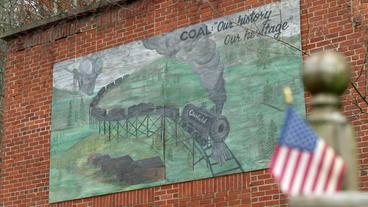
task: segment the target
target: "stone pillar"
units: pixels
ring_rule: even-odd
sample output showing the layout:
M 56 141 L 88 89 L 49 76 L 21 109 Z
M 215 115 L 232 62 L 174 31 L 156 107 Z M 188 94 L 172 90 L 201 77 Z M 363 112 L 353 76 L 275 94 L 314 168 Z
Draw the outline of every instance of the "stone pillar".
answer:
M 344 180 L 343 187 L 344 190 L 358 190 L 358 177 L 356 151 L 356 146 L 352 128 L 350 124 L 347 122 L 346 118 L 340 111 L 341 102 L 340 97 L 350 83 L 351 70 L 350 65 L 347 61 L 341 54 L 334 52 L 325 52 L 321 53 L 318 53 L 308 58 L 305 63 L 303 69 L 303 80 L 305 89 L 312 94 L 312 110 L 307 119 L 309 123 L 319 136 L 321 138 L 325 140 L 327 144 L 333 148 L 337 154 L 341 156 L 347 165 L 347 172 Z
M 318 53 L 308 58 L 305 63 L 303 69 L 303 79 L 305 90 L 310 92 L 312 96 L 312 110 L 307 118 L 310 125 L 316 132 L 320 138 L 324 139 L 328 145 L 332 147 L 338 155 L 342 157 L 345 162 L 347 169 L 343 185 L 343 191 L 333 195 L 309 196 L 304 196 L 290 197 L 289 200 L 290 207 L 359 207 L 368 206 L 368 193 L 363 193 L 357 192 L 358 188 L 358 174 L 356 149 L 356 145 L 351 125 L 347 121 L 346 117 L 342 114 L 340 109 L 341 105 L 340 97 L 350 83 L 351 69 L 350 65 L 347 61 L 341 54 L 332 51 Z

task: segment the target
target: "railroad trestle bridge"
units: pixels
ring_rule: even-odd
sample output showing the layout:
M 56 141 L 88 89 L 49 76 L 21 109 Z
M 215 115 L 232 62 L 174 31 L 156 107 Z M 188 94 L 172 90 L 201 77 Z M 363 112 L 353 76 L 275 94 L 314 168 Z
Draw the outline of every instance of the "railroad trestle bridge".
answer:
M 89 117 L 89 121 L 90 125 L 98 129 L 99 133 L 107 137 L 107 141 L 111 141 L 114 139 L 118 141 L 124 141 L 125 139 L 143 137 L 151 138 L 153 141 L 158 138 L 162 144 L 164 163 L 166 159 L 166 147 L 170 144 L 182 144 L 191 155 L 192 159 L 192 169 L 204 160 L 213 177 L 214 176 L 225 174 L 232 172 L 242 172 L 244 171 L 240 163 L 225 142 L 223 142 L 229 132 L 223 132 L 226 127 L 227 121 L 222 117 L 218 122 L 206 123 L 210 117 L 208 113 L 198 112 L 202 115 L 200 122 L 205 125 L 199 128 L 195 128 L 197 124 L 188 122 L 188 115 L 180 114 L 180 109 L 174 105 L 156 106 L 151 103 L 142 103 L 125 108 L 121 108 L 103 109 L 98 106 L 99 102 L 105 94 L 120 84 L 128 76 L 124 76 L 124 78 L 120 78 L 100 89 L 96 96 L 92 100 L 90 104 Z M 233 166 L 225 169 L 221 167 L 223 163 L 213 159 L 213 147 L 216 142 L 209 136 L 214 133 L 209 129 L 205 133 L 206 128 L 211 128 L 212 125 L 215 125 L 218 133 L 221 133 L 217 137 L 222 136 L 224 140 L 220 140 L 224 147 L 225 156 L 224 161 L 227 163 L 232 162 Z M 195 109 L 193 105 L 189 104 L 181 111 L 185 114 L 187 106 L 193 106 L 191 110 Z M 198 115 L 194 117 L 198 120 Z

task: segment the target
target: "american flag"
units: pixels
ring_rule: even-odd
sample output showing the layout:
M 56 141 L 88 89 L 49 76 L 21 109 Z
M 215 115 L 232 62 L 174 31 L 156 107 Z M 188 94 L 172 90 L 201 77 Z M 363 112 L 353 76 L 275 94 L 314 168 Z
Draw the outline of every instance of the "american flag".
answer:
M 333 149 L 326 144 L 323 140 L 318 138 L 316 134 L 312 130 L 298 114 L 290 107 L 287 110 L 286 119 L 282 130 L 279 142 L 275 149 L 270 165 L 270 171 L 279 183 L 282 191 L 291 195 L 305 195 L 331 193 L 340 190 L 345 172 L 345 165 L 342 159 L 334 153 Z

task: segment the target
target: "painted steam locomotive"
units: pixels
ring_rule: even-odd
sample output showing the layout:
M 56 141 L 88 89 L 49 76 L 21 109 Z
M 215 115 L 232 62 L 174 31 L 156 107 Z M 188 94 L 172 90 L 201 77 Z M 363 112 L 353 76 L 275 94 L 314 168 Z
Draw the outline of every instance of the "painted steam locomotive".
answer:
M 208 144 L 210 140 L 216 143 L 224 142 L 228 135 L 230 130 L 229 122 L 225 116 L 216 114 L 211 112 L 204 108 L 198 107 L 192 104 L 186 104 L 182 112 L 181 119 L 181 125 L 185 131 L 192 135 L 191 136 L 197 140 L 197 142 L 204 146 L 204 145 Z

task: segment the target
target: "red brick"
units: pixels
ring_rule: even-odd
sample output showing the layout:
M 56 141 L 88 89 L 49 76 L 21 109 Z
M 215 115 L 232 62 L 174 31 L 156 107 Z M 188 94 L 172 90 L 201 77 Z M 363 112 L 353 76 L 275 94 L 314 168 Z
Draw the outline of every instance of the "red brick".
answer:
M 130 4 L 129 9 L 123 8 L 112 10 L 107 9 L 93 19 L 88 18 L 72 20 L 47 28 L 30 32 L 9 42 L 5 76 L 4 133 L 0 155 L 1 159 L 0 192 L 0 206 L 86 206 L 90 207 L 129 206 L 270 206 L 286 206 L 287 200 L 286 196 L 280 193 L 271 176 L 264 170 L 183 183 L 100 196 L 48 205 L 49 153 L 50 120 L 52 93 L 52 81 L 51 77 L 53 64 L 62 61 L 80 57 L 98 51 L 167 32 L 211 19 L 232 14 L 236 12 L 273 2 L 272 0 L 222 0 L 210 1 L 218 11 L 212 11 L 212 7 L 202 1 L 178 1 L 160 0 L 154 2 L 150 0 Z M 367 77 L 359 75 L 364 62 L 367 44 L 367 16 L 362 15 L 368 12 L 366 0 L 353 0 L 353 9 L 348 7 L 343 0 L 336 1 L 318 0 L 301 0 L 301 25 L 302 49 L 306 54 L 328 48 L 337 48 L 353 62 L 353 76 L 358 88 L 364 91 Z M 360 110 L 354 103 L 353 97 L 359 96 L 352 90 L 343 96 L 343 111 L 351 120 L 356 130 L 360 169 L 368 169 L 368 115 L 360 114 Z M 360 186 L 362 190 L 368 190 L 368 176 L 363 174 L 360 178 Z M 307 112 L 310 111 L 311 96 L 306 92 L 305 97 Z M 354 26 L 352 20 L 358 20 L 357 16 L 362 18 L 361 26 Z M 363 101 L 359 106 L 367 112 L 368 108 Z

